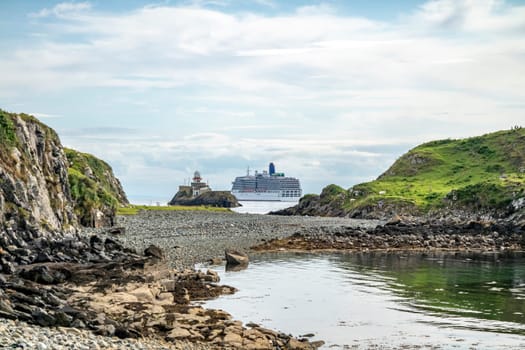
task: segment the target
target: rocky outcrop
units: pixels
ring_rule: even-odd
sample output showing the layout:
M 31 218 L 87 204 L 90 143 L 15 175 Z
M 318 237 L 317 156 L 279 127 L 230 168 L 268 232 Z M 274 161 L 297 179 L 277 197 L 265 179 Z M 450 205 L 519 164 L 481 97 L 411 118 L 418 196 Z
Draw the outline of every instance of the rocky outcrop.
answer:
M 40 244 L 48 244 L 73 237 L 80 225 L 93 226 L 112 223 L 116 207 L 120 203 L 128 203 L 119 183 L 113 175 L 109 166 L 96 158 L 68 150 L 66 154 L 56 133 L 51 129 L 33 117 L 25 114 L 14 114 L 0 110 L 0 265 L 4 271 L 10 270 L 9 264 L 25 264 L 35 261 Z M 73 153 L 80 155 L 87 165 L 81 169 L 85 173 L 79 174 L 78 157 L 69 161 L 67 156 Z
M 187 193 L 183 191 L 178 191 L 171 201 L 167 204 L 172 205 L 195 206 L 210 206 L 214 207 L 231 208 L 237 207 L 241 206 L 236 197 L 227 191 L 209 191 L 205 192 L 194 198 L 192 198 L 190 193 Z
M 345 217 L 373 219 L 387 219 L 393 215 L 411 216 L 429 219 L 445 217 L 463 217 L 465 221 L 486 218 L 520 222 L 525 214 L 525 128 L 516 127 L 511 129 L 465 139 L 432 141 L 418 146 L 404 154 L 374 181 L 358 184 L 346 190 L 334 185 L 327 186 L 319 196 L 309 195 L 302 198 L 297 206 L 273 214 L 292 215 L 339 216 Z
M 71 199 L 68 177 L 68 162 L 57 134 L 53 130 L 41 123 L 33 117 L 23 114 L 12 114 L 0 110 L 0 229 L 3 233 L 0 237 L 0 247 L 4 248 L 11 245 L 24 248 L 24 241 L 36 238 L 43 233 L 50 234 L 66 231 L 70 232 L 74 231 L 78 224 Z
M 247 254 L 243 252 L 237 250 L 231 249 L 226 249 L 225 252 L 225 258 L 228 266 L 229 265 L 247 265 L 249 262 L 249 258 Z
M 88 227 L 97 227 L 112 226 L 114 223 L 117 207 L 129 204 L 128 200 L 120 182 L 114 175 L 111 167 L 105 162 L 90 154 L 80 152 L 66 148 L 65 153 L 69 162 L 68 176 L 75 212 L 81 224 Z
M 346 227 L 321 227 L 310 230 L 301 230 L 286 238 L 268 240 L 251 249 L 262 251 L 321 251 L 325 250 L 332 251 L 336 250 L 353 251 L 386 250 L 390 251 L 435 250 L 448 250 L 457 251 L 464 250 L 487 251 L 508 251 L 522 250 L 525 245 L 524 235 L 525 227 L 508 223 L 500 223 L 481 221 L 475 221 L 453 224 L 448 220 L 444 222 L 438 221 L 420 222 L 407 220 L 400 217 L 394 217 L 384 225 L 380 225 L 374 228 Z
M 60 326 L 84 328 L 97 325 L 95 317 L 90 316 L 86 309 L 74 307 L 66 301 L 72 290 L 64 286 L 71 284 L 80 284 L 99 279 L 99 284 L 112 284 L 111 278 L 121 274 L 124 269 L 137 268 L 144 265 L 146 259 L 125 248 L 120 244 L 112 239 L 95 236 L 88 237 L 74 234 L 57 239 L 50 239 L 43 237 L 27 244 L 27 248 L 17 248 L 10 246 L 8 251 L 0 252 L 0 259 L 5 262 L 8 258 L 14 260 L 9 272 L 2 266 L 0 286 L 0 317 L 20 320 L 43 326 Z
M 343 206 L 347 193 L 344 189 L 336 185 L 332 184 L 324 188 L 320 195 L 308 194 L 302 197 L 296 206 L 269 213 L 275 215 L 291 215 L 314 216 L 343 217 L 348 213 L 344 210 Z

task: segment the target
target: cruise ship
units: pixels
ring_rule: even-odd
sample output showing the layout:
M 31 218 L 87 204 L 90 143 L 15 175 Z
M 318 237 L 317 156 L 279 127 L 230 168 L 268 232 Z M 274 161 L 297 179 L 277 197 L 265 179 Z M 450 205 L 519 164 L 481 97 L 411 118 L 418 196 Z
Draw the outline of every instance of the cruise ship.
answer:
M 232 187 L 231 193 L 240 201 L 277 201 L 296 202 L 302 197 L 302 191 L 299 179 L 291 177 L 286 177 L 284 173 L 276 173 L 274 163 L 269 163 L 269 170 L 261 173 L 255 171 L 255 175 L 250 175 L 249 168 L 246 176 L 236 177 Z

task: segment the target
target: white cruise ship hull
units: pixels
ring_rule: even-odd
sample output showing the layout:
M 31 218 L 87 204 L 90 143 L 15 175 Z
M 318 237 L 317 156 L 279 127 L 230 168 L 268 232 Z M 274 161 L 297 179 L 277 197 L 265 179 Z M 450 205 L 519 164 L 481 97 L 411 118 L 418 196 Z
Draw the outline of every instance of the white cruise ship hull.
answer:
M 274 201 L 291 202 L 295 202 L 299 201 L 300 197 L 296 197 L 284 196 L 280 191 L 272 192 L 248 192 L 232 191 L 232 194 L 240 201 Z

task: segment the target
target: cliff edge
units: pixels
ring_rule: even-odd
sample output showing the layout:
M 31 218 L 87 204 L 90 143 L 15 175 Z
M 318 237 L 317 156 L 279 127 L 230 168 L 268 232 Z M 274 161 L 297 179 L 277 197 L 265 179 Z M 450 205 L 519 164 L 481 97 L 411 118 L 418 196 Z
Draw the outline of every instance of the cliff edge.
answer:
M 17 232 L 27 236 L 36 236 L 38 232 L 74 232 L 78 224 L 71 196 L 68 179 L 68 162 L 57 134 L 51 129 L 33 117 L 25 114 L 12 114 L 0 110 L 0 229 L 5 230 L 7 234 L 1 236 L 1 246 L 14 245 L 19 246 L 24 239 L 17 236 Z
M 32 116 L 25 114 L 16 114 L 0 110 L 0 229 L 6 233 L 0 236 L 0 246 L 24 246 L 23 242 L 33 239 L 43 234 L 74 233 L 81 224 L 85 226 L 99 226 L 108 225 L 112 223 L 118 205 L 129 203 L 119 181 L 115 178 L 111 169 L 106 163 L 90 155 L 63 148 L 56 132 Z
M 69 162 L 68 177 L 72 199 L 74 203 L 75 212 L 81 225 L 89 227 L 95 227 L 112 226 L 118 206 L 128 205 L 129 202 L 120 182 L 114 175 L 111 166 L 102 160 L 90 154 L 80 152 L 65 147 L 64 151 Z

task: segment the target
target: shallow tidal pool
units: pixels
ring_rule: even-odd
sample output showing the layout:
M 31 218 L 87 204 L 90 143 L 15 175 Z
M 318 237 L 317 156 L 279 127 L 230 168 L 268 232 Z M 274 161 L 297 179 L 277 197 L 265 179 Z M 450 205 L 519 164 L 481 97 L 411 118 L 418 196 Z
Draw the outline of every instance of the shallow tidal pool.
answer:
M 205 307 L 225 310 L 244 323 L 252 322 L 296 336 L 308 336 L 312 340 L 325 340 L 324 349 L 371 348 L 493 349 L 525 349 L 525 253 L 490 254 L 458 253 L 405 254 L 395 253 L 306 254 L 274 253 L 253 256 L 247 269 L 239 271 L 225 271 L 224 266 L 214 267 L 221 277 L 221 283 L 239 288 L 238 293 L 206 302 Z

